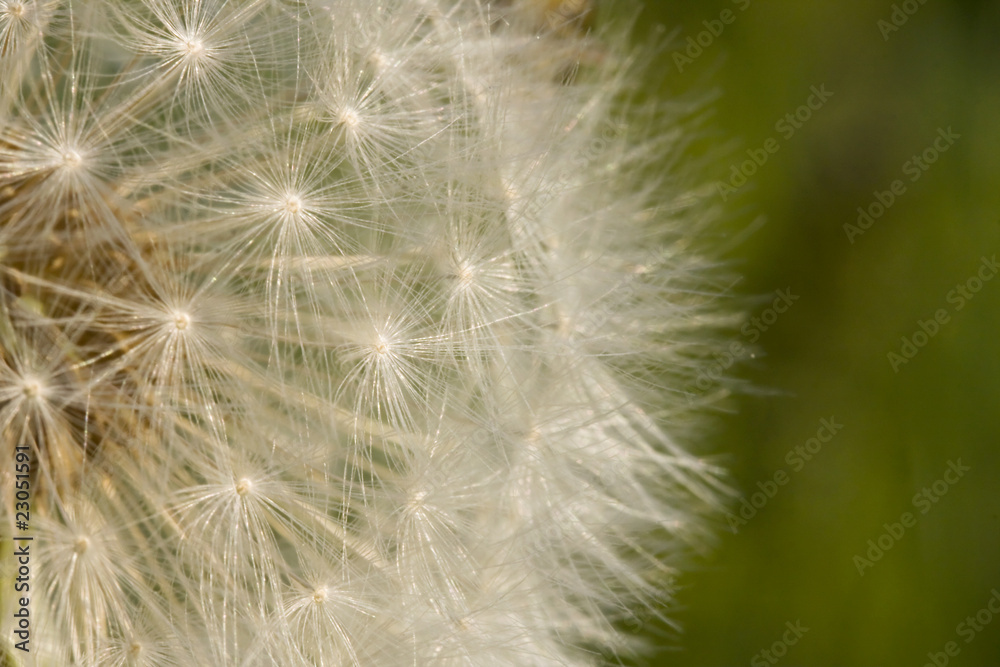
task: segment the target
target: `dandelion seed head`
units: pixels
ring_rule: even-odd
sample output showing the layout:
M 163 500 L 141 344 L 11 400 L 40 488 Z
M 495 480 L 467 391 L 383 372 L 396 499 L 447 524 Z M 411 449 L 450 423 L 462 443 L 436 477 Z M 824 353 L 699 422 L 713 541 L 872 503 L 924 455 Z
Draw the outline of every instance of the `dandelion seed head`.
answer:
M 474 265 L 469 260 L 462 260 L 458 262 L 455 273 L 458 280 L 458 285 L 461 290 L 470 289 L 474 284 L 476 277 L 476 271 Z
M 73 544 L 73 550 L 76 555 L 81 556 L 85 554 L 89 549 L 91 545 L 91 542 L 89 538 L 85 536 L 78 536 Z
M 76 170 L 84 164 L 84 158 L 80 151 L 75 148 L 65 148 L 61 154 L 60 159 L 60 165 L 67 170 Z
M 390 359 L 395 356 L 398 348 L 398 344 L 393 332 L 376 329 L 373 333 L 372 339 L 369 345 L 370 352 L 368 358 L 376 360 L 380 358 Z
M 394 64 L 393 59 L 380 48 L 375 47 L 371 49 L 368 58 L 368 62 L 373 65 L 377 72 L 384 72 L 390 69 Z
M 173 328 L 178 332 L 182 332 L 188 329 L 188 328 L 192 323 L 192 319 L 190 314 L 184 311 L 178 310 L 171 312 Z
M 33 375 L 28 375 L 21 379 L 21 390 L 24 396 L 28 400 L 42 402 L 48 398 L 49 392 L 48 385 L 40 377 Z
M 194 35 L 183 40 L 180 45 L 184 56 L 196 60 L 200 58 L 206 51 L 204 43 L 200 36 Z
M 582 667 L 626 644 L 613 623 L 624 608 L 669 602 L 669 575 L 709 538 L 706 521 L 725 485 L 709 460 L 687 454 L 690 409 L 678 400 L 713 361 L 706 328 L 723 319 L 706 295 L 704 276 L 718 264 L 697 255 L 708 215 L 677 173 L 650 183 L 659 155 L 672 170 L 686 141 L 672 108 L 632 96 L 640 65 L 615 25 L 548 26 L 538 0 L 295 0 L 0 0 L 0 450 L 29 444 L 33 471 L 33 609 L 40 667 L 225 667 L 271 665 L 362 667 Z M 0 476 L 0 497 L 14 497 L 13 476 Z M 8 642 L 14 627 L 9 614 L 0 624 Z
M 421 489 L 411 492 L 406 505 L 409 514 L 420 514 L 426 509 L 426 502 L 428 495 L 427 491 Z
M 19 19 L 25 16 L 26 12 L 27 12 L 26 3 L 20 0 L 14 0 L 11 2 L 4 3 L 3 12 L 4 13 L 15 19 Z
M 355 128 L 360 124 L 361 120 L 360 114 L 355 110 L 349 107 L 341 109 L 338 115 L 338 119 L 341 124 L 351 129 Z
M 284 210 L 291 215 L 297 215 L 302 210 L 303 206 L 301 198 L 296 195 L 288 195 L 284 202 Z
M 237 495 L 241 497 L 245 497 L 252 493 L 254 486 L 253 482 L 250 478 L 244 477 L 237 481 L 234 488 Z

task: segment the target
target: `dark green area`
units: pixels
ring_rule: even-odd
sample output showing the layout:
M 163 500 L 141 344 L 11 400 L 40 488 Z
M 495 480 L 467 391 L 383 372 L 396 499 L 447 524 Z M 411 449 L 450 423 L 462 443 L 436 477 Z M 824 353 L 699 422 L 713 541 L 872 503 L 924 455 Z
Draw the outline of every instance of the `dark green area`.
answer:
M 752 316 L 763 317 L 778 288 L 800 297 L 756 341 L 758 353 L 729 369 L 755 389 L 733 399 L 731 414 L 720 415 L 713 450 L 725 456 L 741 494 L 747 498 L 783 470 L 788 480 L 739 531 L 724 533 L 713 556 L 698 561 L 686 576 L 672 617 L 684 628 L 680 636 L 651 621 L 642 630 L 663 650 L 647 664 L 710 667 L 760 664 L 863 667 L 930 664 L 929 652 L 956 667 L 1000 666 L 1000 613 L 978 631 L 959 625 L 988 605 L 993 588 L 1000 591 L 1000 416 L 1000 276 L 985 281 L 970 300 L 950 291 L 976 277 L 984 258 L 1000 257 L 1000 2 L 917 0 L 894 3 L 917 11 L 884 36 L 878 21 L 892 22 L 893 1 L 849 0 L 832 3 L 678 0 L 648 3 L 639 24 L 641 33 L 660 23 L 677 33 L 647 85 L 660 96 L 717 90 L 706 146 L 727 148 L 707 180 L 723 181 L 771 136 L 779 148 L 723 205 L 727 233 L 737 235 L 761 216 L 765 222 L 725 258 L 746 278 L 737 288 Z M 859 206 L 868 208 L 898 178 L 906 190 L 852 244 L 844 224 L 856 224 Z M 728 8 L 735 18 L 681 72 L 673 57 Z M 821 418 L 833 418 L 844 427 L 797 471 L 785 455 L 817 435 Z M 806 102 L 814 85 L 834 93 L 789 139 L 775 125 Z M 892 546 L 861 575 L 856 562 L 906 511 L 916 522 L 897 539 L 881 538 Z M 916 181 L 906 163 L 949 129 L 959 136 Z M 970 469 L 934 503 L 913 498 L 959 460 Z M 773 664 L 757 654 L 781 640 L 787 624 L 799 622 L 809 630 Z M 920 320 L 933 332 L 913 358 L 892 368 L 888 353 L 903 354 L 901 336 L 922 342 Z M 945 324 L 927 324 L 943 308 Z M 749 337 L 734 332 L 731 339 L 749 344 Z M 959 655 L 943 655 L 949 641 Z

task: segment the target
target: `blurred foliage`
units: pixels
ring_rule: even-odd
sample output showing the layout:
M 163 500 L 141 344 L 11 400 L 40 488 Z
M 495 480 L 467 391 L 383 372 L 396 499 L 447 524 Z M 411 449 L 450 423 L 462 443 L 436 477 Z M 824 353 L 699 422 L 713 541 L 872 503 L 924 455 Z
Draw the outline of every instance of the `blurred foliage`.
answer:
M 638 21 L 640 35 L 666 25 L 670 39 L 647 83 L 652 94 L 672 98 L 717 92 L 707 109 L 713 114 L 701 146 L 714 156 L 724 147 L 708 180 L 722 181 L 770 136 L 780 148 L 724 203 L 724 234 L 745 238 L 725 257 L 746 279 L 736 287 L 750 315 L 762 316 L 777 289 L 787 288 L 800 298 L 758 337 L 756 354 L 729 369 L 752 389 L 733 398 L 712 446 L 729 467 L 741 496 L 748 498 L 781 469 L 789 479 L 735 534 L 724 525 L 717 549 L 682 579 L 677 608 L 670 613 L 681 633 L 649 619 L 641 630 L 661 651 L 645 664 L 708 667 L 771 663 L 758 653 L 781 639 L 788 621 L 809 629 L 774 665 L 918 666 L 930 663 L 929 652 L 957 667 L 1000 665 L 1000 613 L 972 636 L 957 626 L 984 608 L 1000 582 L 1000 501 L 992 486 L 1000 477 L 1000 344 L 1000 277 L 988 280 L 960 311 L 948 292 L 977 274 L 982 257 L 1000 256 L 1000 3 L 983 0 L 911 0 L 894 4 L 917 10 L 895 31 L 882 30 L 878 21 L 892 22 L 893 1 L 850 0 L 828 3 L 746 0 L 649 0 Z M 907 189 L 853 244 L 844 229 L 898 178 Z M 950 318 L 897 373 L 887 359 L 940 308 Z M 824 416 L 845 425 L 800 471 L 790 466 L 785 454 L 814 436 Z M 782 138 L 774 124 L 806 102 L 812 86 L 825 86 L 834 95 L 789 138 Z M 917 521 L 861 576 L 855 561 L 906 511 Z M 921 153 L 948 127 L 961 137 L 915 182 L 903 171 L 908 160 Z M 971 469 L 922 515 L 913 497 L 934 483 L 958 459 Z M 673 57 L 728 8 L 734 18 L 681 72 Z M 958 656 L 940 654 L 954 641 Z M 751 341 L 736 331 L 732 340 Z

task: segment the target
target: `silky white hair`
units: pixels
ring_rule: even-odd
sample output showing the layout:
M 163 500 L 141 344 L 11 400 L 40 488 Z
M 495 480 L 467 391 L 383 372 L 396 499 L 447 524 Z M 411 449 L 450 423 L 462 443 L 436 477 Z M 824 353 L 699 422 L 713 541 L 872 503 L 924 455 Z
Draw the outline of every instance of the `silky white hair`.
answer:
M 715 267 L 703 257 L 706 211 L 678 163 L 685 151 L 684 110 L 637 96 L 639 61 L 611 20 L 591 35 L 582 4 L 464 0 L 0 0 L 0 398 L 4 555 L 14 534 L 14 447 L 28 446 L 31 466 L 31 653 L 17 652 L 7 592 L 1 622 L 8 660 L 27 665 L 157 666 L 299 665 L 369 667 L 590 665 L 626 647 L 621 623 L 660 612 L 685 553 L 710 537 L 703 516 L 718 506 L 719 469 L 687 450 L 697 432 L 690 410 L 712 397 L 692 388 L 721 322 Z

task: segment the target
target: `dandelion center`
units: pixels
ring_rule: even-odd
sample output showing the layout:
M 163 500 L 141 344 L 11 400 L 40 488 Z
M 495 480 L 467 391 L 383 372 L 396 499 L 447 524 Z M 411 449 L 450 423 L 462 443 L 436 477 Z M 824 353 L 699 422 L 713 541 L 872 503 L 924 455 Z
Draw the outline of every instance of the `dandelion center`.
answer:
M 75 540 L 73 550 L 76 555 L 80 555 L 84 554 L 88 550 L 90 546 L 90 539 L 84 536 L 80 536 Z
M 468 287 L 473 283 L 475 276 L 475 270 L 470 262 L 464 260 L 459 263 L 457 268 L 456 275 L 459 281 L 459 285 L 462 287 Z
M 391 341 L 384 336 L 380 334 L 377 340 L 374 345 L 374 351 L 380 355 L 384 355 L 390 352 L 391 346 Z
M 82 155 L 76 149 L 68 149 L 63 152 L 61 157 L 63 166 L 68 169 L 75 169 L 81 165 L 83 161 Z
M 353 109 L 348 108 L 341 111 L 339 115 L 339 122 L 344 125 L 350 128 L 354 128 L 360 124 L 360 115 Z
M 173 325 L 177 331 L 184 331 L 191 325 L 191 319 L 190 315 L 182 311 L 175 311 L 173 314 Z
M 293 195 L 286 197 L 284 204 L 284 208 L 289 214 L 294 215 L 298 214 L 302 209 L 303 206 L 302 201 L 298 196 Z
M 30 376 L 23 379 L 21 387 L 22 392 L 26 399 L 31 400 L 41 400 L 45 398 L 47 394 L 47 390 L 45 384 L 37 377 Z
M 424 509 L 426 500 L 428 493 L 423 490 L 418 490 L 411 494 L 408 504 L 408 509 L 413 513 L 419 513 Z
M 369 62 L 379 71 L 383 71 L 388 68 L 391 63 L 390 59 L 385 54 L 382 50 L 375 48 L 377 49 L 373 49 L 369 57 Z
M 203 42 L 200 38 L 195 37 L 185 41 L 184 46 L 184 50 L 186 51 L 187 55 L 193 58 L 198 58 L 205 50 Z
M 326 588 L 321 588 L 314 591 L 312 595 L 312 599 L 315 604 L 320 604 L 328 600 L 328 593 Z
M 41 384 L 34 380 L 30 380 L 24 383 L 23 390 L 24 395 L 28 398 L 31 399 L 38 397 L 41 391 Z
M 235 484 L 235 491 L 240 497 L 244 497 L 250 493 L 253 487 L 253 483 L 250 479 L 246 478 L 242 478 Z

